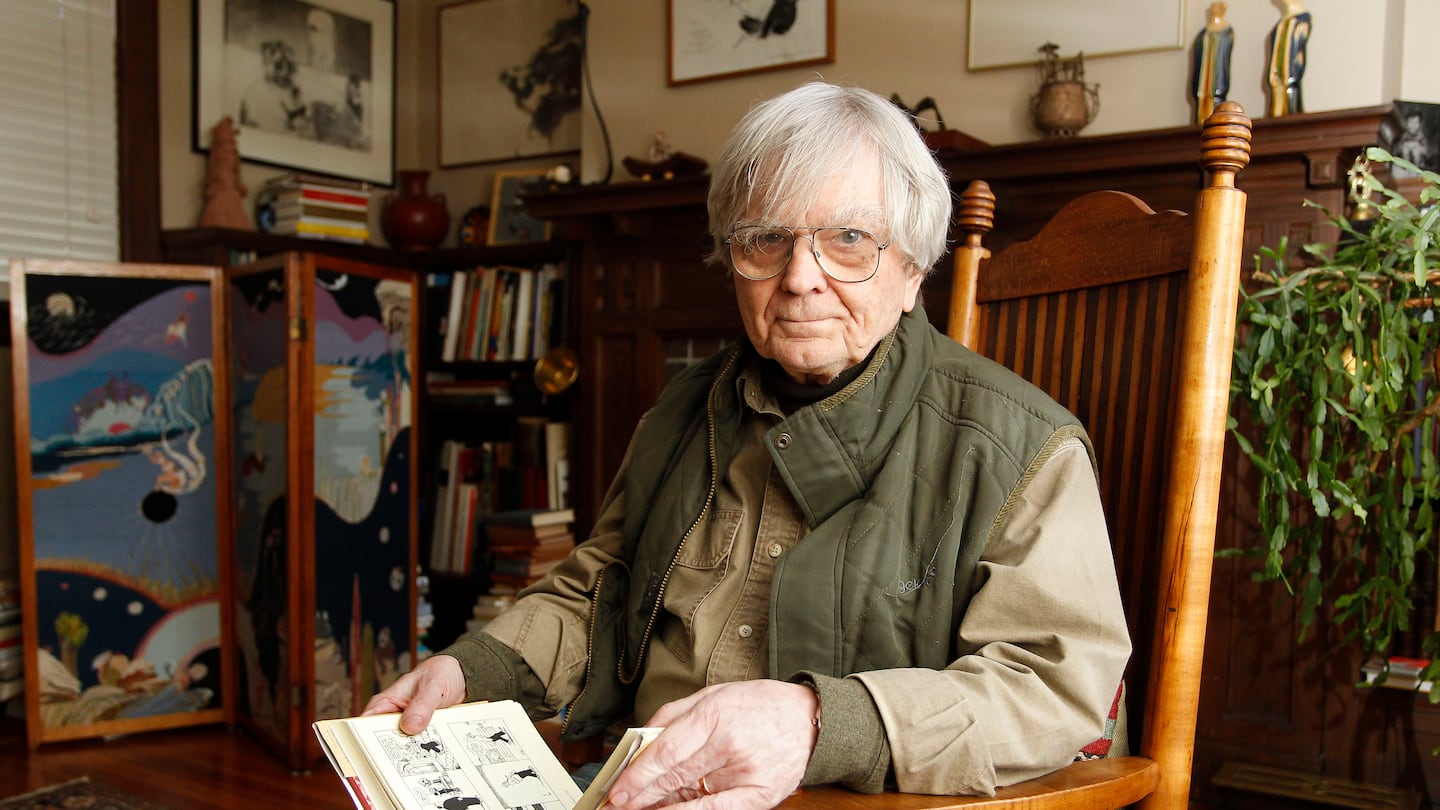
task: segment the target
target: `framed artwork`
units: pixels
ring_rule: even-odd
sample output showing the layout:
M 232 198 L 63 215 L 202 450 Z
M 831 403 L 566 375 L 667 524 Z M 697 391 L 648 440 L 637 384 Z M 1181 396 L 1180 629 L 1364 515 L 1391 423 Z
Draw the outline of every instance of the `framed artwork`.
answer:
M 521 194 L 526 191 L 543 189 L 547 181 L 543 172 L 530 170 L 498 171 L 495 176 L 492 196 L 488 240 L 489 245 L 519 244 L 546 241 L 550 238 L 550 221 L 532 217 L 528 214 Z
M 24 630 L 26 726 L 30 744 L 217 722 L 228 719 L 231 689 L 228 630 L 230 442 L 224 324 L 218 268 L 187 266 L 17 260 L 10 265 L 20 552 Z
M 378 0 L 195 0 L 192 144 L 197 151 L 209 150 L 212 127 L 228 115 L 239 131 L 238 146 L 242 159 L 391 186 L 394 165 L 395 5 Z
M 1042 58 L 1040 48 L 1047 43 L 1056 43 L 1064 55 L 1082 53 L 1088 57 L 1185 47 L 1185 0 L 1097 0 L 1078 4 L 1070 0 L 970 0 L 968 68 L 973 70 L 1035 64 Z
M 572 0 L 471 0 L 438 8 L 439 157 L 441 166 L 449 167 L 573 152 L 580 149 L 581 66 L 584 44 L 584 11 Z
M 668 0 L 668 82 L 671 86 L 784 68 L 834 62 L 834 0 L 791 0 L 785 3 L 766 0 Z

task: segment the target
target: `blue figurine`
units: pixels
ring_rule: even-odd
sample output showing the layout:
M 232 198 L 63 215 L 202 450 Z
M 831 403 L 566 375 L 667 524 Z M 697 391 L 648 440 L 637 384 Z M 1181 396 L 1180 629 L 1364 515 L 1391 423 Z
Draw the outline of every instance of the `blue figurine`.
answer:
M 1306 64 L 1306 47 L 1311 29 L 1311 14 L 1303 8 L 1300 0 L 1275 0 L 1283 14 L 1271 32 L 1268 72 L 1269 98 L 1268 115 L 1273 116 L 1304 112 L 1301 84 Z
M 1206 27 L 1195 37 L 1192 53 L 1191 92 L 1195 100 L 1195 123 L 1202 125 L 1218 104 L 1227 98 L 1230 81 L 1230 63 L 1234 40 L 1233 28 L 1225 21 L 1226 3 L 1214 2 L 1208 6 Z

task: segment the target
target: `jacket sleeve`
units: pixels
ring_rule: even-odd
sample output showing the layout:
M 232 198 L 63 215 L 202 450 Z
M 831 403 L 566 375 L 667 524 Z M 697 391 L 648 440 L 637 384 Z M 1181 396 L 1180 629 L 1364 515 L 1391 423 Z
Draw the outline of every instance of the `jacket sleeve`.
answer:
M 1084 444 L 1072 437 L 1037 459 L 1012 494 L 1012 509 L 1003 511 L 991 531 L 977 569 L 973 596 L 956 634 L 960 657 L 943 670 L 889 669 L 854 674 L 874 697 L 891 751 L 894 778 L 901 792 L 992 795 L 996 787 L 1046 774 L 1069 763 L 1080 749 L 1101 736 L 1131 649 L 1093 466 Z
M 525 683 L 537 678 L 543 686 L 543 698 L 538 704 L 525 706 L 534 717 L 555 714 L 577 697 L 583 685 L 587 662 L 588 628 L 592 595 L 598 573 L 622 554 L 625 499 L 622 483 L 630 460 L 629 450 L 602 504 L 600 516 L 587 539 L 540 581 L 522 591 L 515 604 L 487 624 L 481 632 L 518 654 L 510 660 L 512 666 L 523 663 L 532 673 L 508 673 L 505 680 Z M 470 633 L 442 652 L 459 658 L 467 679 L 467 699 L 482 699 L 496 693 L 497 684 L 484 682 L 495 678 L 496 656 L 487 657 L 485 663 L 471 655 L 478 642 Z

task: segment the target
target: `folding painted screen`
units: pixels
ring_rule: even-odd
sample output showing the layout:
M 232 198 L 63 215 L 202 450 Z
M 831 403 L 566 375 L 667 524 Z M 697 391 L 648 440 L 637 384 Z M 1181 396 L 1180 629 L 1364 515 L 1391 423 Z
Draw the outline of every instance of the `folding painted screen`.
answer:
M 221 721 L 231 692 L 221 657 L 227 635 L 230 477 L 228 395 L 217 268 L 205 267 L 17 260 L 10 267 L 22 593 L 25 628 L 25 697 L 29 743 L 62 740 Z
M 411 494 L 415 490 L 414 369 L 416 279 L 410 272 L 306 254 L 288 254 L 229 271 L 235 431 L 235 614 L 240 684 L 236 715 L 296 768 L 309 768 L 321 755 L 310 725 L 314 720 L 358 714 L 370 697 L 412 666 L 415 647 L 416 514 Z

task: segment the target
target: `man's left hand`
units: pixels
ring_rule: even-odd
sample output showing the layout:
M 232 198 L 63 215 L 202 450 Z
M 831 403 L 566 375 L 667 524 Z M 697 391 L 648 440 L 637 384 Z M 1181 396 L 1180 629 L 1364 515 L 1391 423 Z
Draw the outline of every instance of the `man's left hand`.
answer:
M 818 736 L 818 698 L 813 688 L 774 680 L 752 680 L 710 686 L 686 698 L 663 705 L 647 724 L 665 729 L 619 777 L 608 794 L 615 810 L 630 810 L 675 804 L 731 810 L 774 807 L 799 787 Z

